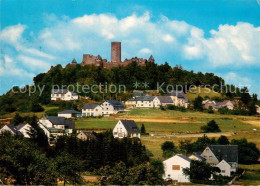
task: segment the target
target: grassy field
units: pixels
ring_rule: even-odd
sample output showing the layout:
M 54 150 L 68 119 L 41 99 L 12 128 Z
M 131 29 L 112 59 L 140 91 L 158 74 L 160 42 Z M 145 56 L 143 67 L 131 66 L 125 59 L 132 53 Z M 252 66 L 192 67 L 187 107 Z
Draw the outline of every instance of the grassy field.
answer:
M 112 129 L 119 119 L 130 119 L 135 120 L 139 127 L 144 124 L 147 132 L 157 135 L 162 135 L 180 133 L 197 133 L 201 132 L 200 127 L 206 124 L 209 120 L 215 119 L 220 128 L 223 132 L 232 131 L 236 132 L 241 131 L 251 131 L 255 128 L 259 129 L 259 127 L 244 121 L 255 120 L 255 117 L 243 117 L 227 115 L 213 114 L 189 111 L 187 112 L 174 111 L 170 110 L 163 111 L 159 109 L 133 109 L 128 112 L 110 117 L 100 118 L 87 118 L 79 119 L 75 121 L 77 129 L 85 129 L 89 130 L 98 129 Z
M 204 98 L 206 96 L 208 96 L 210 98 L 214 98 L 218 97 L 219 98 L 223 98 L 223 96 L 221 94 L 211 90 L 212 89 L 197 87 L 196 87 L 192 89 L 188 92 L 187 93 L 187 97 L 189 100 L 190 101 L 194 100 L 196 97 L 200 96 Z
M 244 175 L 238 180 L 234 183 L 237 185 L 260 185 L 260 162 L 257 163 L 259 164 L 249 165 L 239 165 L 239 168 L 245 169 L 246 171 Z
M 0 119 L 3 118 L 12 118 L 14 117 L 16 113 L 19 113 L 22 117 L 27 116 L 31 116 L 35 115 L 39 118 L 43 116 L 45 113 L 47 111 L 55 109 L 58 109 L 58 107 L 51 107 L 43 106 L 44 110 L 43 112 L 36 112 L 38 113 L 33 112 L 23 113 L 25 112 L 15 112 L 8 114 L 6 114 L 0 117 Z

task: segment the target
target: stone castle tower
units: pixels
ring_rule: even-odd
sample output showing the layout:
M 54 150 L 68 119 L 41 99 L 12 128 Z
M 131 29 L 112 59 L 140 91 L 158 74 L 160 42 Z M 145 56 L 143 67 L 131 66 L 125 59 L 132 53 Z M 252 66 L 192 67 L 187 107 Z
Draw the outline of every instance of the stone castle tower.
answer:
M 111 42 L 111 62 L 114 63 L 121 63 L 121 42 Z
M 150 57 L 148 60 L 142 58 L 138 58 L 136 57 L 129 59 L 125 59 L 122 63 L 121 58 L 121 42 L 111 42 L 111 62 L 110 62 L 105 59 L 101 59 L 103 58 L 99 55 L 95 56 L 90 54 L 83 54 L 83 58 L 81 64 L 83 66 L 87 65 L 91 65 L 105 68 L 109 69 L 114 67 L 121 66 L 126 66 L 131 63 L 134 62 L 141 66 L 145 66 L 146 62 L 149 62 L 154 63 L 154 59 L 152 55 Z

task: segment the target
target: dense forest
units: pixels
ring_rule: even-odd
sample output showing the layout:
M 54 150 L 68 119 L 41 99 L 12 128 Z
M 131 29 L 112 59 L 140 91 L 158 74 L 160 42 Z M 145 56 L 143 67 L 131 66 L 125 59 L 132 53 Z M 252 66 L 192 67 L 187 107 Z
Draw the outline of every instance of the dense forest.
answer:
M 22 89 L 24 93 L 14 93 L 14 91 L 19 92 L 19 87 L 15 87 L 5 94 L 0 97 L 0 114 L 17 111 L 28 112 L 32 111 L 33 112 L 42 111 L 41 105 L 45 105 L 51 102 L 50 95 L 53 84 L 54 85 L 62 86 L 79 87 L 73 90 L 81 96 L 85 96 L 97 101 L 101 101 L 105 99 L 114 99 L 125 100 L 132 96 L 130 92 L 135 89 L 142 90 L 156 90 L 158 85 L 162 85 L 161 87 L 164 91 L 167 85 L 171 85 L 175 89 L 177 85 L 189 88 L 190 85 L 214 87 L 214 91 L 222 93 L 225 96 L 231 98 L 239 96 L 243 93 L 247 98 L 245 99 L 251 99 L 251 96 L 245 92 L 247 88 L 243 89 L 241 94 L 240 89 L 232 85 L 226 85 L 223 79 L 211 73 L 205 73 L 189 71 L 185 70 L 180 66 L 171 67 L 167 62 L 164 64 L 159 65 L 155 63 L 146 62 L 146 66 L 139 66 L 134 62 L 125 67 L 115 67 L 111 69 L 105 69 L 101 67 L 74 65 L 68 65 L 64 68 L 60 65 L 53 67 L 46 73 L 40 73 L 33 79 L 34 85 L 38 88 L 33 87 L 27 86 Z M 84 85 L 88 85 L 90 87 L 93 85 L 98 85 L 100 84 L 108 86 L 106 87 L 124 85 L 126 88 L 126 92 L 116 92 L 112 93 L 108 91 L 103 90 L 103 92 L 94 93 L 90 91 L 84 92 L 83 93 Z M 142 86 L 142 82 L 148 82 L 149 87 Z M 137 81 L 141 85 L 137 88 L 133 86 Z M 40 93 L 39 87 L 44 88 L 42 94 Z M 226 91 L 224 89 L 221 90 L 221 85 L 225 85 Z M 94 90 L 98 90 L 98 87 L 94 87 Z M 33 93 L 29 94 L 29 89 Z

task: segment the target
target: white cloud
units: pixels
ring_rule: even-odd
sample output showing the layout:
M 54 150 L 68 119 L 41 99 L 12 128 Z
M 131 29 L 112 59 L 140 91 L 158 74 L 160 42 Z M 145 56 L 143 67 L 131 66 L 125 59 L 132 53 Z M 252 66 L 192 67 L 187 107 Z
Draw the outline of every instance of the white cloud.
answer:
M 22 34 L 24 31 L 26 27 L 27 26 L 19 24 L 17 25 L 9 26 L 3 29 L 0 33 L 0 40 L 7 43 L 13 44 L 17 44 L 17 43 L 21 38 Z
M 15 65 L 14 59 L 7 55 L 5 55 L 1 57 L 0 62 L 0 76 L 15 76 L 21 78 L 27 77 L 31 78 L 34 77 L 34 74 L 26 71 L 23 69 L 18 67 L 16 63 Z
M 234 65 L 238 67 L 245 65 L 260 65 L 259 61 L 260 57 L 259 49 L 260 51 L 259 39 L 260 27 L 255 27 L 248 23 L 241 22 L 234 26 L 232 25 L 220 25 L 217 32 L 216 30 L 210 30 L 211 37 L 207 38 L 204 37 L 203 31 L 196 29 L 191 29 L 189 38 L 188 39 L 188 44 L 184 45 L 183 49 L 184 57 L 187 59 L 200 59 L 206 57 L 210 63 L 216 67 L 228 65 Z
M 22 62 L 26 67 L 32 70 L 36 70 L 38 69 L 42 71 L 46 71 L 46 70 L 50 69 L 50 64 L 42 60 L 37 59 L 32 57 L 21 55 L 20 54 L 17 58 L 17 60 Z
M 167 34 L 163 36 L 162 39 L 166 42 L 171 42 L 175 41 L 175 37 L 174 39 L 170 34 Z
M 142 48 L 139 52 L 139 53 L 144 54 L 151 54 L 152 52 L 150 49 L 146 48 Z
M 237 74 L 239 73 L 233 72 L 229 72 L 225 74 L 222 74 L 222 76 L 227 84 L 231 84 L 236 85 L 236 86 L 241 88 L 246 87 L 248 87 L 250 91 L 251 90 L 253 83 L 253 81 L 247 77 Z

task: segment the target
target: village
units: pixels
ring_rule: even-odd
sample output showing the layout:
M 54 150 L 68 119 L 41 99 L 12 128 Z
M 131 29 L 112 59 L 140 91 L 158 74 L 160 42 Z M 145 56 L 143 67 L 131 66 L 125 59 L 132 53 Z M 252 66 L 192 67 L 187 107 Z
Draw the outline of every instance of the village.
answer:
M 171 106 L 188 109 L 190 104 L 185 93 L 181 91 L 173 91 L 164 96 L 151 96 L 143 91 L 138 91 L 133 93 L 132 98 L 124 102 L 121 102 L 117 100 L 106 100 L 100 104 L 87 104 L 82 107 L 81 111 L 71 110 L 65 110 L 58 112 L 57 116 L 53 116 L 43 115 L 38 121 L 38 125 L 44 132 L 47 137 L 50 144 L 53 145 L 58 137 L 66 135 L 70 136 L 75 135 L 80 140 L 97 140 L 94 131 L 76 130 L 74 120 L 78 118 L 91 118 L 109 117 L 121 113 L 126 113 L 132 109 L 155 109 L 159 110 Z M 168 182 L 175 181 L 181 183 L 187 183 L 191 181 L 189 177 L 182 172 L 186 168 L 190 168 L 192 160 L 203 161 L 209 164 L 210 166 L 219 168 L 219 174 L 228 177 L 235 175 L 238 170 L 238 145 L 209 145 L 201 152 L 194 152 L 187 156 L 183 154 L 175 154 L 171 157 L 163 161 L 164 171 L 162 178 Z M 134 120 L 122 119 L 115 123 L 112 131 L 114 138 L 122 139 L 125 138 L 142 138 L 141 131 Z M 25 123 L 14 126 L 10 124 L 5 125 L 0 129 L 0 133 L 10 132 L 13 135 L 20 135 L 30 139 L 28 132 L 31 128 L 30 124 Z M 55 102 L 67 101 L 68 102 L 80 99 L 77 94 L 68 90 L 59 90 L 53 89 L 51 92 L 51 100 Z M 204 109 L 212 109 L 215 111 L 222 108 L 233 110 L 236 104 L 228 99 L 217 103 L 213 100 L 206 100 L 202 102 Z M 213 175 L 210 178 L 214 180 Z

